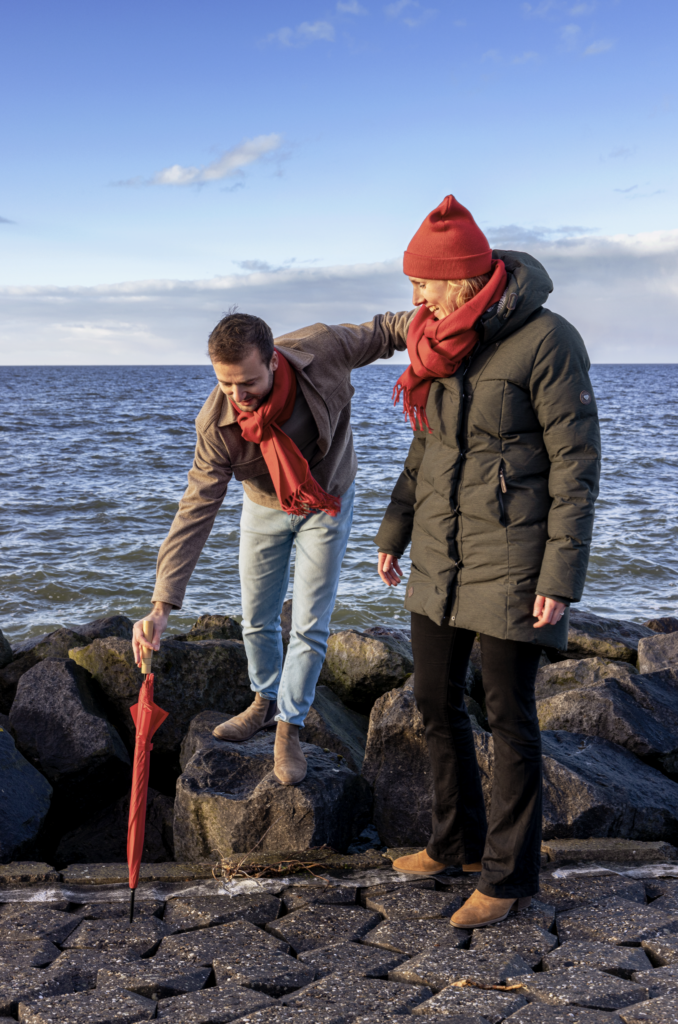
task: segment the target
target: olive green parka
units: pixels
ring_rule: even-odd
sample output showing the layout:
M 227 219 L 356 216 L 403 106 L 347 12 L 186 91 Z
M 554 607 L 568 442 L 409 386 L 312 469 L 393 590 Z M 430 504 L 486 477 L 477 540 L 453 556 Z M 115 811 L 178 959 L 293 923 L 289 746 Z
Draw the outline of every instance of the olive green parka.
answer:
M 480 338 L 472 354 L 452 377 L 432 381 L 426 410 L 431 432 L 417 430 L 376 539 L 380 551 L 401 557 L 411 540 L 412 570 L 406 586 L 405 608 L 434 620 L 500 638 L 531 642 L 563 649 L 567 646 L 568 612 L 557 625 L 535 629 L 532 611 L 536 594 L 577 602 L 581 598 L 587 568 L 600 469 L 600 440 L 596 405 L 588 373 L 590 363 L 582 338 L 570 323 L 542 305 L 554 287 L 545 269 L 536 259 L 522 252 L 494 251 L 493 256 L 504 260 L 509 277 L 502 302 L 491 308 L 476 325 Z

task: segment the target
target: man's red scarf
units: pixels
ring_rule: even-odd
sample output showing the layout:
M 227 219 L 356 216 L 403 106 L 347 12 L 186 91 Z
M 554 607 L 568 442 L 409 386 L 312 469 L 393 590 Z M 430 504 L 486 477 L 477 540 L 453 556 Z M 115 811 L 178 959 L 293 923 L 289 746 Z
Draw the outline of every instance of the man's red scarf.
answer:
M 507 274 L 502 260 L 493 260 L 491 279 L 473 298 L 442 320 L 437 320 L 425 305 L 420 307 L 408 329 L 407 346 L 411 364 L 399 378 L 392 394 L 396 405 L 402 393 L 404 412 L 415 429 L 430 429 L 426 416 L 426 407 L 432 380 L 450 377 L 456 372 L 465 357 L 473 350 L 478 338 L 474 325 L 481 315 L 501 297 L 506 286 Z
M 279 358 L 272 390 L 259 408 L 252 412 L 241 411 L 232 402 L 244 440 L 259 444 L 282 509 L 289 514 L 304 516 L 312 512 L 321 511 L 335 517 L 341 509 L 341 499 L 326 493 L 311 475 L 309 465 L 297 446 L 280 427 L 291 417 L 295 402 L 297 383 L 294 371 L 280 350 L 276 350 Z

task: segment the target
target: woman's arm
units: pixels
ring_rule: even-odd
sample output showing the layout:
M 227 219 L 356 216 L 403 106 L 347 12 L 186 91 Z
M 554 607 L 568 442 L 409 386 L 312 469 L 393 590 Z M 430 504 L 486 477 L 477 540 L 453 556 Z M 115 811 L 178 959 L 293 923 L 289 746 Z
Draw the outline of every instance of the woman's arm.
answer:
M 548 517 L 548 536 L 537 586 L 537 596 L 555 595 L 575 603 L 581 599 L 587 569 L 600 470 L 600 439 L 597 410 L 589 376 L 590 362 L 582 339 L 571 325 L 559 318 L 559 325 L 542 341 L 533 367 L 530 384 L 532 402 L 543 431 L 543 439 L 550 459 L 549 486 L 551 505 Z
M 410 543 L 413 525 L 415 496 L 418 472 L 424 453 L 427 435 L 422 431 L 416 431 L 406 459 L 404 468 L 393 490 L 390 501 L 375 540 L 379 550 L 379 574 L 387 585 L 397 585 L 401 574 L 398 561 Z M 387 565 L 386 558 L 391 558 Z

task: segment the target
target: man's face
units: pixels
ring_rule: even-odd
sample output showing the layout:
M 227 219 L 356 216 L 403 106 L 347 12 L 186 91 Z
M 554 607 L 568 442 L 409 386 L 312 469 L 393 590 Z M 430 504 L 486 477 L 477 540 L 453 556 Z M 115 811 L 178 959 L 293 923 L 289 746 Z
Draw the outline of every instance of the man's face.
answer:
M 220 389 L 240 411 L 252 412 L 259 408 L 272 389 L 274 373 L 278 366 L 278 354 L 274 351 L 269 367 L 265 364 L 257 348 L 253 348 L 240 363 L 224 363 L 212 362 Z

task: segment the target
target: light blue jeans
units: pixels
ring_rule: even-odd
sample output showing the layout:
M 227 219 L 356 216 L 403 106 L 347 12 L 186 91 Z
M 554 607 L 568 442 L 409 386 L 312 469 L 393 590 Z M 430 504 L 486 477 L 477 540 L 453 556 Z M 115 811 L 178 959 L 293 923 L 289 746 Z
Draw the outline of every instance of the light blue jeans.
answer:
M 341 511 L 335 518 L 321 511 L 303 517 L 260 506 L 244 495 L 241 521 L 239 563 L 243 613 L 242 628 L 252 690 L 279 704 L 276 719 L 301 727 L 314 699 L 316 684 L 326 653 L 330 621 L 338 587 L 340 569 L 351 531 L 355 488 L 354 482 L 341 499 Z M 296 542 L 296 549 L 290 641 L 284 666 L 280 616 L 289 582 L 292 547 Z

